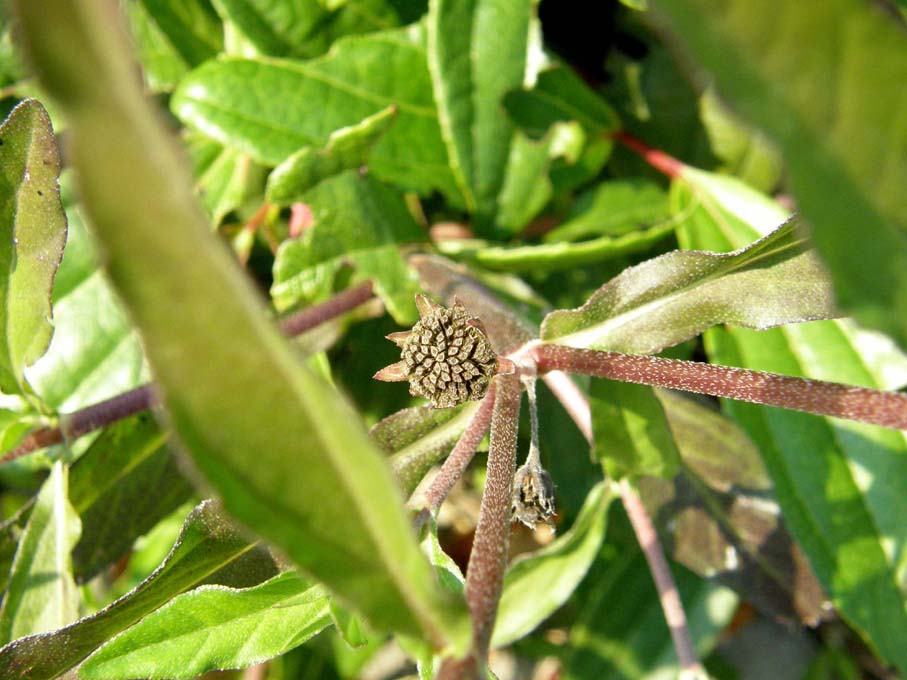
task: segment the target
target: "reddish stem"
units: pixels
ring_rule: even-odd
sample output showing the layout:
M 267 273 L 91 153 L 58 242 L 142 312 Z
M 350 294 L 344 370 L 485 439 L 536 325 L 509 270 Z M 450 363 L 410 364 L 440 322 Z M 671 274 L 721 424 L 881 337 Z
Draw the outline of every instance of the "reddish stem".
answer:
M 866 388 L 705 363 L 573 348 L 562 346 L 541 344 L 532 350 L 540 371 L 561 370 L 621 381 L 675 389 L 785 408 L 814 414 L 848 419 L 907 431 L 907 395 Z
M 503 375 L 498 377 L 491 427 L 491 434 L 485 487 L 466 576 L 465 595 L 473 619 L 473 646 L 471 655 L 480 669 L 485 666 L 502 589 L 508 551 L 511 517 L 511 486 L 516 464 L 518 419 L 522 392 L 520 382 L 516 375 Z
M 662 151 L 649 146 L 625 130 L 612 133 L 611 137 L 639 155 L 650 165 L 670 178 L 675 178 L 680 176 L 685 166 L 682 162 Z
M 280 323 L 282 331 L 289 336 L 296 336 L 357 307 L 373 297 L 373 283 L 369 280 L 357 286 L 344 290 L 323 303 L 314 305 L 284 319 Z
M 494 381 L 454 448 L 445 461 L 440 470 L 424 494 L 426 505 L 433 513 L 437 511 L 474 456 L 477 447 L 489 429 L 494 408 L 496 387 Z

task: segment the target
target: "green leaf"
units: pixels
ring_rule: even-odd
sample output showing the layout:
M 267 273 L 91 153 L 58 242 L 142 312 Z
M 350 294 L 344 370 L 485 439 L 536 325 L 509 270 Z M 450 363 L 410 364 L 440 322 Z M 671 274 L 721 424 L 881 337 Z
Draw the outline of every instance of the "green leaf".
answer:
M 207 0 L 136 0 L 143 5 L 146 13 L 155 23 L 170 45 L 189 66 L 195 66 L 217 55 L 223 48 L 223 30 L 216 14 Z
M 663 239 L 676 228 L 673 223 L 663 223 L 650 228 L 616 237 L 604 236 L 579 243 L 547 243 L 539 245 L 511 246 L 491 246 L 488 241 L 466 240 L 441 241 L 437 244 L 440 250 L 447 255 L 475 263 L 487 269 L 508 272 L 559 271 L 601 262 L 648 249 Z
M 334 131 L 323 148 L 317 150 L 311 147 L 305 147 L 292 155 L 269 175 L 265 197 L 268 202 L 286 205 L 302 199 L 304 193 L 322 181 L 348 170 L 356 169 L 366 165 L 371 150 L 392 125 L 396 117 L 396 107 L 390 106 L 356 124 Z
M 382 298 L 393 317 L 402 325 L 412 325 L 418 318 L 413 296 L 419 291 L 415 279 L 399 252 L 397 243 L 423 241 L 425 236 L 408 211 L 402 197 L 395 191 L 369 176 L 361 176 L 354 171 L 348 171 L 321 183 L 301 197 L 313 210 L 315 222 L 299 239 L 285 241 L 278 250 L 274 266 L 274 282 L 270 293 L 278 310 L 285 310 L 298 303 L 320 301 L 332 294 L 334 278 L 346 261 L 357 266 L 359 279 L 373 279 L 376 293 Z
M 863 632 L 885 660 L 907 670 L 907 611 L 901 570 L 907 555 L 907 527 L 902 520 L 907 508 L 901 489 L 907 484 L 907 440 L 904 433 L 782 410 L 730 402 L 724 405 L 760 448 L 788 526 L 806 553 L 818 578 L 843 617 Z M 884 389 L 900 387 L 904 382 L 907 357 L 897 351 L 889 339 L 865 332 L 849 322 L 825 322 L 790 326 L 757 333 L 743 329 L 713 330 L 706 334 L 706 349 L 713 362 Z M 705 219 L 706 215 L 722 216 L 721 211 L 695 211 L 699 218 L 679 233 L 685 247 L 733 248 L 759 234 L 765 224 L 758 219 L 771 204 L 768 200 L 719 204 L 723 196 L 711 196 L 699 185 L 696 199 L 701 206 L 737 207 L 736 220 Z M 678 196 L 689 198 L 689 191 L 679 187 Z M 690 207 L 681 202 L 677 208 L 683 212 Z
M 256 163 L 246 154 L 234 148 L 224 147 L 201 135 L 189 135 L 188 146 L 195 162 L 195 173 L 197 177 L 194 188 L 212 222 L 212 226 L 219 226 L 226 215 L 240 207 L 250 197 L 259 196 L 264 183 L 265 175 L 264 169 Z
M 647 227 L 666 222 L 670 215 L 667 196 L 663 189 L 653 182 L 637 179 L 609 180 L 578 196 L 563 222 L 544 236 L 544 241 L 550 243 L 565 241 L 574 241 L 597 236 L 620 236 Z
M 680 456 L 665 413 L 652 388 L 645 386 L 607 380 L 593 379 L 591 383 L 589 396 L 594 437 L 593 453 L 602 461 L 608 475 L 616 479 L 626 476 L 647 475 L 669 478 L 676 473 L 680 465 Z
M 25 373 L 30 384 L 48 406 L 59 411 L 73 411 L 131 389 L 148 380 L 149 376 L 139 338 L 100 266 L 96 248 L 82 218 L 81 209 L 72 199 L 73 191 L 64 180 L 63 193 L 69 224 L 67 246 L 53 286 L 54 335 L 47 353 Z
M 566 602 L 580 583 L 599 552 L 604 539 L 608 507 L 612 499 L 612 493 L 605 482 L 599 482 L 589 493 L 581 511 L 568 532 L 537 552 L 517 559 L 507 570 L 492 641 L 492 647 L 503 647 L 525 636 Z
M 308 62 L 227 58 L 201 66 L 184 78 L 171 99 L 171 109 L 184 123 L 228 145 L 234 145 L 265 165 L 278 165 L 304 146 L 323 146 L 334 131 L 352 125 L 393 105 L 399 110 L 396 122 L 372 150 L 369 167 L 376 176 L 423 193 L 439 190 L 454 203 L 462 202 L 447 160 L 425 60 L 424 38 L 418 26 L 340 40 L 328 55 Z M 325 100 L 333 103 L 325 109 Z M 278 93 L 292 93 L 291 98 Z
M 137 538 L 145 534 L 190 497 L 192 489 L 167 446 L 169 435 L 156 424 L 150 413 L 143 413 L 124 420 L 104 430 L 73 466 L 70 473 L 70 501 L 82 520 L 83 531 L 73 553 L 74 570 L 79 581 L 85 582 L 129 550 Z
M 426 639 L 436 647 L 461 651 L 469 638 L 465 606 L 440 591 L 415 539 L 389 466 L 370 441 L 359 416 L 338 392 L 307 368 L 270 319 L 256 290 L 208 228 L 194 204 L 184 166 L 152 109 L 148 108 L 130 74 L 125 37 L 85 3 L 65 1 L 35 11 L 30 3 L 19 3 L 23 32 L 38 71 L 50 90 L 63 98 L 71 123 L 73 164 L 79 171 L 85 204 L 92 207 L 95 230 L 106 249 L 111 277 L 140 327 L 174 430 L 201 474 L 221 495 L 228 511 L 287 552 L 288 556 L 367 617 L 379 629 L 397 630 Z M 41 16 L 48 10 L 60 18 L 52 38 Z
M 322 586 L 312 586 L 295 573 L 286 572 L 252 588 L 239 590 L 220 586 L 204 586 L 178 596 L 103 646 L 83 663 L 79 670 L 79 677 L 93 680 L 144 677 L 190 678 L 214 670 L 241 668 L 271 659 L 301 644 L 331 624 L 328 594 Z
M 521 86 L 525 77 L 534 3 L 529 0 L 501 3 L 485 0 L 431 0 L 427 21 L 427 42 L 428 64 L 441 127 L 456 181 L 465 199 L 467 209 L 477 214 L 481 221 L 493 218 L 497 196 L 503 185 L 514 126 L 501 112 L 502 100 L 507 92 Z
M 129 28 L 137 49 L 147 87 L 154 92 L 170 91 L 189 70 L 189 65 L 151 16 L 143 2 L 131 1 L 123 4 Z
M 674 558 L 703 577 L 715 577 L 769 616 L 797 625 L 801 622 L 813 627 L 830 615 L 831 607 L 806 558 L 786 528 L 772 490 L 772 484 L 756 446 L 732 420 L 690 398 L 665 390 L 655 390 L 662 404 L 683 462 L 682 469 L 672 481 L 645 476 L 638 480 L 638 492 L 658 526 L 660 538 Z
M 37 100 L 26 100 L 17 106 L 0 127 L 0 302 L 0 390 L 9 394 L 21 393 L 25 386 L 23 371 L 43 355 L 49 345 L 53 331 L 51 299 L 53 280 L 61 259 L 66 236 L 66 218 L 61 205 L 58 183 L 60 160 L 50 120 L 43 106 Z
M 411 494 L 427 472 L 450 452 L 479 407 L 479 402 L 469 402 L 461 407 L 450 409 L 435 409 L 425 406 L 404 409 L 384 419 L 371 428 L 370 437 L 389 454 L 393 469 L 405 494 Z
M 0 676 L 29 678 L 33 680 L 51 680 L 76 665 L 98 647 L 145 616 L 184 591 L 206 583 L 245 587 L 259 583 L 275 574 L 276 568 L 268 553 L 239 533 L 232 523 L 226 521 L 214 502 L 205 501 L 189 514 L 175 545 L 163 563 L 137 587 L 107 607 L 64 628 L 14 641 L 0 650 Z
M 799 232 L 799 222 L 795 217 L 759 241 L 731 253 L 676 251 L 658 257 L 626 270 L 603 286 L 580 309 L 551 312 L 542 323 L 542 340 L 564 345 L 641 354 L 656 352 L 694 337 L 711 326 L 724 323 L 759 329 L 800 321 L 829 318 L 836 315 L 830 288 L 824 269 Z
M 737 0 L 725 3 L 696 0 L 661 0 L 652 4 L 679 45 L 713 76 L 719 94 L 749 120 L 763 128 L 779 144 L 787 163 L 789 182 L 803 215 L 814 227 L 813 238 L 833 276 L 840 304 L 860 321 L 889 332 L 904 346 L 907 340 L 907 227 L 903 187 L 907 184 L 907 93 L 900 85 L 907 80 L 907 52 L 902 28 L 891 16 L 857 0 L 834 0 L 823 5 L 821 14 L 805 3 L 776 3 L 769 8 Z
M 603 677 L 630 680 L 678 677 L 678 663 L 667 624 L 644 557 L 635 545 L 606 545 L 593 565 L 577 596 L 578 610 L 571 628 L 563 665 L 562 677 L 571 680 Z M 721 633 L 725 630 L 737 608 L 738 600 L 730 589 L 712 584 L 684 569 L 672 568 L 697 653 L 703 655 L 715 646 Z
M 58 460 L 53 466 L 38 495 L 37 500 L 21 536 L 11 569 L 9 583 L 0 610 L 0 642 L 4 643 L 29 635 L 59 628 L 77 619 L 80 599 L 71 571 L 71 551 L 78 540 L 81 524 L 68 499 L 68 467 Z
M 533 88 L 528 90 L 518 89 L 505 94 L 504 103 L 508 115 L 519 127 L 534 137 L 542 137 L 554 124 L 575 121 L 581 124 L 591 137 L 601 137 L 620 128 L 620 121 L 616 113 L 604 99 L 587 85 L 570 67 L 555 62 L 539 72 Z

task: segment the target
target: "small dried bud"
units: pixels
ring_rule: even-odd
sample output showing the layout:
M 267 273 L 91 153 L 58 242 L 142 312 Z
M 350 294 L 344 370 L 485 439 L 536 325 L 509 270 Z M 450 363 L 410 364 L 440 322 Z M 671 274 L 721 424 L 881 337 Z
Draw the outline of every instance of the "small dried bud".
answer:
M 388 337 L 402 348 L 402 361 L 383 369 L 374 377 L 385 380 L 409 380 L 411 395 L 424 397 L 436 408 L 447 408 L 484 397 L 490 382 L 498 367 L 497 356 L 478 321 L 470 317 L 463 306 L 457 301 L 451 309 L 443 307 L 423 296 L 416 296 L 421 319 L 410 331 L 395 333 Z
M 534 530 L 537 523 L 549 523 L 555 512 L 555 487 L 548 471 L 531 461 L 518 468 L 514 476 L 512 496 L 512 521 L 519 521 Z

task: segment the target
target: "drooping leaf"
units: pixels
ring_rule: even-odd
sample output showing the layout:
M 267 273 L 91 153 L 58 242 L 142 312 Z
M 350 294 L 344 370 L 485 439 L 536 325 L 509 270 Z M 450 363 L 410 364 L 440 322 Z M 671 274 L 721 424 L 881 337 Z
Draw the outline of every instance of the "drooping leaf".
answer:
M 371 150 L 392 125 L 396 115 L 396 107 L 390 106 L 356 124 L 333 131 L 322 149 L 305 147 L 295 153 L 273 170 L 268 179 L 266 197 L 268 202 L 286 205 L 298 200 L 302 200 L 305 193 L 320 182 L 342 172 L 359 168 L 366 165 Z
M 413 299 L 418 290 L 415 279 L 399 252 L 397 243 L 424 241 L 425 235 L 408 212 L 401 196 L 392 189 L 371 177 L 348 171 L 323 182 L 301 196 L 314 213 L 315 224 L 298 239 L 285 241 L 278 250 L 274 266 L 274 281 L 271 291 L 272 298 L 278 309 L 284 310 L 302 301 L 320 301 L 332 293 L 334 278 L 346 262 L 356 266 L 358 279 L 373 279 L 376 294 L 382 298 L 393 317 L 402 325 L 412 325 L 418 318 Z
M 135 43 L 147 87 L 154 92 L 170 91 L 189 70 L 189 65 L 161 29 L 142 2 L 132 1 L 123 4 L 130 33 Z
M 160 428 L 149 413 L 143 413 L 112 425 L 97 438 L 73 466 L 70 473 L 70 501 L 82 520 L 82 533 L 73 553 L 74 570 L 78 580 L 83 583 L 127 552 L 138 537 L 143 535 L 188 499 L 193 491 L 167 446 L 168 433 Z
M 72 576 L 71 552 L 78 539 L 81 527 L 79 518 L 71 506 L 68 496 L 68 466 L 58 461 L 52 466 L 50 474 L 42 486 L 28 521 L 21 535 L 11 569 L 7 589 L 0 608 L 0 642 L 5 643 L 26 636 L 62 627 L 77 619 L 80 597 Z
M 0 332 L 0 390 L 9 394 L 20 393 L 24 387 L 23 370 L 42 356 L 47 349 L 53 332 L 51 298 L 53 279 L 61 260 L 67 227 L 58 185 L 60 160 L 50 120 L 43 106 L 37 100 L 26 100 L 17 106 L 0 127 Z
M 683 461 L 682 469 L 672 481 L 645 476 L 638 481 L 639 493 L 656 523 L 661 539 L 673 558 L 704 577 L 715 577 L 768 615 L 794 623 L 816 624 L 832 613 L 831 605 L 816 579 L 804 555 L 787 530 L 772 492 L 771 480 L 753 443 L 733 421 L 696 401 L 665 390 L 657 390 Z
M 220 225 L 226 215 L 242 206 L 243 202 L 253 196 L 260 195 L 265 179 L 264 169 L 256 163 L 246 154 L 234 148 L 225 147 L 201 135 L 188 135 L 187 144 L 194 161 L 196 180 L 194 189 L 211 220 L 213 228 Z
M 280 164 L 304 146 L 322 146 L 333 131 L 359 122 L 393 104 L 399 110 L 395 123 L 375 147 L 370 157 L 370 169 L 375 175 L 423 193 L 437 189 L 455 203 L 462 201 L 447 162 L 447 152 L 442 139 L 425 59 L 424 38 L 418 27 L 344 39 L 325 57 L 305 62 L 230 58 L 208 63 L 186 76 L 172 97 L 171 108 L 183 122 L 226 144 L 236 146 L 267 166 Z M 325 110 L 322 102 L 329 100 L 334 104 Z
M 755 6 L 739 0 L 723 4 L 706 0 L 663 0 L 653 3 L 673 41 L 713 76 L 719 93 L 744 116 L 767 131 L 780 146 L 787 162 L 789 183 L 805 218 L 813 225 L 815 245 L 829 267 L 842 308 L 865 323 L 889 332 L 904 346 L 907 337 L 907 214 L 903 188 L 907 183 L 907 92 L 900 86 L 907 78 L 907 53 L 902 25 L 876 7 L 854 0 L 836 0 L 823 4 L 821 13 L 807 3 L 779 3 Z M 884 129 L 885 134 L 866 133 Z
M 901 519 L 907 510 L 900 490 L 907 482 L 907 443 L 904 433 L 782 410 L 728 402 L 725 406 L 759 447 L 788 526 L 808 557 L 817 577 L 842 616 L 863 632 L 885 660 L 907 669 L 903 632 L 907 630 L 906 596 L 899 573 L 907 547 L 907 529 Z M 885 389 L 897 388 L 904 383 L 907 358 L 895 349 L 891 340 L 859 329 L 851 323 L 827 321 L 756 332 L 743 329 L 713 329 L 705 335 L 707 354 L 717 363 Z M 677 181 L 677 211 L 689 211 L 692 221 L 678 234 L 684 246 L 730 249 L 759 235 L 766 225 L 761 219 L 774 205 L 754 192 L 714 192 L 700 174 Z M 730 213 L 735 219 L 720 219 Z
M 193 67 L 217 55 L 223 48 L 223 30 L 216 14 L 207 0 L 136 0 L 142 3 L 148 17 L 152 19 L 169 44 L 189 66 Z
M 680 464 L 680 457 L 666 415 L 652 388 L 645 386 L 606 380 L 595 379 L 591 381 L 589 398 L 594 438 L 593 452 L 602 462 L 609 476 L 619 479 L 625 476 L 648 475 L 670 478 L 675 474 Z
M 149 378 L 139 338 L 99 264 L 97 251 L 83 220 L 81 207 L 74 202 L 72 188 L 64 180 L 63 195 L 68 217 L 68 239 L 62 262 L 54 283 L 53 295 L 54 313 L 54 335 L 47 353 L 25 373 L 30 384 L 48 406 L 59 411 L 73 411 L 136 387 Z
M 359 416 L 335 389 L 305 366 L 267 316 L 261 298 L 207 226 L 194 203 L 182 161 L 132 79 L 125 37 L 84 2 L 61 2 L 36 12 L 30 3 L 19 3 L 23 34 L 37 70 L 48 89 L 61 97 L 71 121 L 72 164 L 79 169 L 83 199 L 92 210 L 94 229 L 106 249 L 111 277 L 143 332 L 149 358 L 163 392 L 172 427 L 201 474 L 221 494 L 228 511 L 280 547 L 306 571 L 314 575 L 381 629 L 397 630 L 426 639 L 435 647 L 462 650 L 468 636 L 465 606 L 440 591 L 414 537 L 389 467 L 369 440 Z M 52 38 L 41 15 L 52 10 L 59 19 Z
M 206 583 L 246 587 L 262 582 L 276 573 L 276 567 L 268 552 L 237 532 L 233 524 L 225 520 L 215 503 L 206 500 L 187 517 L 177 542 L 163 563 L 137 587 L 104 609 L 58 630 L 17 640 L 0 649 L 0 677 L 26 677 L 32 680 L 51 680 L 76 665 L 102 644 L 182 592 Z
M 542 325 L 542 340 L 564 345 L 641 354 L 655 352 L 687 340 L 713 325 L 724 323 L 759 329 L 790 323 L 836 316 L 829 284 L 824 269 L 801 235 L 797 218 L 793 218 L 760 240 L 731 253 L 676 251 L 658 257 L 626 270 L 600 288 L 585 305 L 575 310 L 555 311 L 548 315 Z
M 663 239 L 674 230 L 675 224 L 663 223 L 650 228 L 616 237 L 604 236 L 578 243 L 559 242 L 536 245 L 508 246 L 494 246 L 485 241 L 461 240 L 440 242 L 439 250 L 449 256 L 478 264 L 489 270 L 506 272 L 559 271 L 596 263 L 646 250 Z
M 612 180 L 603 182 L 593 189 L 578 196 L 563 222 L 545 235 L 543 240 L 548 243 L 572 241 L 601 236 L 621 236 L 627 233 L 667 221 L 670 213 L 666 192 L 656 184 L 647 180 L 632 179 L 628 180 Z
M 237 589 L 214 585 L 204 586 L 178 596 L 100 648 L 79 667 L 79 677 L 93 680 L 143 677 L 191 678 L 210 671 L 246 667 L 275 657 L 301 644 L 330 624 L 329 597 L 323 586 L 311 585 L 294 572 L 285 572 L 253 588 Z
M 492 642 L 493 647 L 505 646 L 525 636 L 567 601 L 584 577 L 591 564 L 599 553 L 604 538 L 608 508 L 612 499 L 612 494 L 605 482 L 600 482 L 590 492 L 570 530 L 537 552 L 515 560 L 507 570 Z
M 467 209 L 486 221 L 493 217 L 496 198 L 503 184 L 508 157 L 511 151 L 512 124 L 501 112 L 503 95 L 522 85 L 526 72 L 533 3 L 528 0 L 500 3 L 484 0 L 431 0 L 427 21 L 427 60 L 441 128 L 456 181 L 465 199 Z

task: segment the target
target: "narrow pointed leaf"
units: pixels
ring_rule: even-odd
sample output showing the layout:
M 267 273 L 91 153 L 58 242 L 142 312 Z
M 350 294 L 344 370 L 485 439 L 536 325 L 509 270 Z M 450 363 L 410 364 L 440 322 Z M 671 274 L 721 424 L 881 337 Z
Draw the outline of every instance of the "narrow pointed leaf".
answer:
M 236 589 L 220 586 L 203 586 L 178 596 L 103 646 L 81 665 L 78 677 L 93 680 L 144 677 L 190 678 L 210 671 L 245 667 L 271 659 L 299 645 L 331 624 L 328 595 L 323 586 L 310 585 L 294 572 L 286 572 L 250 589 Z
M 206 0 L 139 0 L 169 43 L 189 66 L 195 66 L 213 57 L 223 49 L 223 31 L 217 16 Z
M 808 557 L 819 581 L 845 619 L 864 633 L 884 659 L 907 670 L 907 599 L 899 573 L 907 552 L 907 528 L 902 519 L 907 510 L 901 489 L 907 484 L 907 441 L 903 432 L 729 401 L 725 406 L 759 447 L 788 526 Z M 891 339 L 868 333 L 849 322 L 829 321 L 762 331 L 712 329 L 706 336 L 706 352 L 718 363 L 884 389 L 903 386 L 907 358 L 895 349 Z M 678 180 L 675 187 L 678 212 L 690 211 L 691 223 L 679 233 L 683 245 L 716 249 L 735 247 L 757 236 L 766 224 L 761 218 L 773 205 L 769 200 L 738 185 L 736 191 L 712 191 L 699 173 Z M 717 218 L 733 214 L 734 220 Z M 716 186 L 728 189 L 723 181 Z
M 18 547 L 11 569 L 9 582 L 0 610 L 0 642 L 5 643 L 29 635 L 59 628 L 77 619 L 80 599 L 72 574 L 71 552 L 79 537 L 81 524 L 68 499 L 68 468 L 63 462 L 56 462 L 42 487 L 28 521 L 19 540 Z
M 226 520 L 213 502 L 206 501 L 193 510 L 185 521 L 178 540 L 164 562 L 146 579 L 134 589 L 102 610 L 61 629 L 16 640 L 0 650 L 0 677 L 19 677 L 34 680 L 51 680 L 75 666 L 101 645 L 145 616 L 184 591 L 206 583 L 245 587 L 257 584 L 273 576 L 277 570 L 273 560 L 267 552 L 238 532 L 233 524 Z
M 756 242 L 729 254 L 698 251 L 674 251 L 626 270 L 603 286 L 581 307 L 575 310 L 551 312 L 542 324 L 542 339 L 557 344 L 638 354 L 653 353 L 692 338 L 713 325 L 725 323 L 759 329 L 790 323 L 836 316 L 830 286 L 823 268 L 801 234 L 797 217 Z
M 37 69 L 49 91 L 61 98 L 71 121 L 72 163 L 79 169 L 84 200 L 91 210 L 96 233 L 106 248 L 112 280 L 122 294 L 143 334 L 174 430 L 200 472 L 221 495 L 228 510 L 278 546 L 381 629 L 398 630 L 424 639 L 439 648 L 462 648 L 468 634 L 465 607 L 440 591 L 412 533 L 390 468 L 368 438 L 360 417 L 340 394 L 305 366 L 268 317 L 262 300 L 225 249 L 210 232 L 192 198 L 183 163 L 133 79 L 124 37 L 92 2 L 61 2 L 37 12 L 30 3 L 19 3 L 23 33 Z M 52 38 L 41 16 L 51 10 L 60 18 Z
M 469 210 L 488 220 L 492 216 L 496 197 L 503 184 L 514 126 L 501 111 L 504 94 L 522 85 L 526 71 L 533 3 L 528 0 L 500 3 L 487 0 L 431 0 L 427 22 L 427 41 L 428 64 L 441 127 L 453 171 Z
M 740 0 L 721 2 L 709 0 L 661 0 L 652 2 L 672 40 L 714 79 L 719 94 L 743 115 L 771 135 L 783 151 L 791 187 L 804 216 L 813 225 L 815 245 L 829 266 L 842 307 L 864 322 L 891 333 L 903 346 L 907 341 L 907 212 L 903 188 L 907 183 L 907 91 L 900 85 L 907 80 L 907 46 L 902 23 L 878 7 L 855 0 L 835 0 L 821 4 L 776 2 L 756 5 Z M 854 238 L 855 225 L 859 225 L 859 238 Z
M 305 146 L 323 146 L 333 131 L 353 125 L 393 104 L 398 107 L 398 117 L 388 133 L 377 143 L 370 157 L 370 170 L 378 176 L 423 193 L 437 189 L 455 203 L 462 201 L 450 170 L 434 104 L 427 66 L 422 31 L 416 27 L 339 40 L 329 55 L 308 62 L 230 58 L 209 62 L 187 75 L 173 95 L 170 107 L 183 122 L 226 144 L 240 148 L 265 165 L 277 165 Z M 329 99 L 334 104 L 327 109 L 321 103 Z
M 492 643 L 493 648 L 505 646 L 527 635 L 566 602 L 576 589 L 598 554 L 604 539 L 608 508 L 613 497 L 605 482 L 600 482 L 590 492 L 571 529 L 537 552 L 515 560 L 506 573 Z
M 396 107 L 390 106 L 356 124 L 336 130 L 330 136 L 325 146 L 319 149 L 305 147 L 295 153 L 273 170 L 268 179 L 266 197 L 268 202 L 286 205 L 303 198 L 304 193 L 323 180 L 348 170 L 359 169 L 367 164 L 371 150 L 392 125 L 396 117 Z
M 37 100 L 27 100 L 18 106 L 0 126 L 0 390 L 9 394 L 20 393 L 24 387 L 23 370 L 41 357 L 47 349 L 53 332 L 51 298 L 53 280 L 61 259 L 66 238 L 66 222 L 57 181 L 60 169 L 60 160 L 50 120 L 43 106 Z

